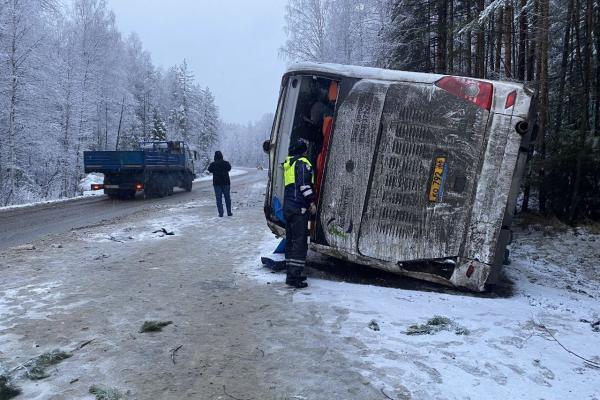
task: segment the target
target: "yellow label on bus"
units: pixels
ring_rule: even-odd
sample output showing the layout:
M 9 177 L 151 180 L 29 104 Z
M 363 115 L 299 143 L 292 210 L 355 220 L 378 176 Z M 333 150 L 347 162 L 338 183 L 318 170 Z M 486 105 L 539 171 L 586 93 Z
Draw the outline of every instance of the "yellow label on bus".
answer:
M 429 192 L 429 202 L 435 202 L 442 201 L 443 197 L 443 185 L 445 177 L 446 167 L 446 157 L 437 157 L 435 161 L 435 167 L 433 173 L 431 184 Z

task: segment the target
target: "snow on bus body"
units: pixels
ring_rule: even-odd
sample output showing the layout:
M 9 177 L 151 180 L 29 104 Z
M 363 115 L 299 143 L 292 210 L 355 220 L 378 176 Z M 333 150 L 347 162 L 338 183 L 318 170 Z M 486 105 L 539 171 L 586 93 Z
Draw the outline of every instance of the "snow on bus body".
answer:
M 338 64 L 328 63 L 305 62 L 291 64 L 288 68 L 286 73 L 300 73 L 320 75 L 333 75 L 343 77 L 362 79 L 368 79 L 393 82 L 408 82 L 417 83 L 432 84 L 449 75 L 383 69 L 379 68 Z M 533 93 L 531 89 L 521 83 L 506 81 L 497 81 L 484 79 L 464 77 L 459 77 L 470 82 L 485 82 L 494 85 L 494 90 L 496 91 L 492 105 L 491 112 L 495 113 L 513 115 L 524 119 L 528 119 L 529 106 L 530 100 Z M 516 94 L 514 107 L 510 108 L 506 108 L 506 102 L 501 99 L 507 99 L 508 95 L 514 91 L 518 92 Z M 520 92 L 524 92 L 525 96 L 519 96 Z
M 320 193 L 317 223 L 311 239 L 313 249 L 335 257 L 423 279 L 479 291 L 496 282 L 511 235 L 510 225 L 532 131 L 532 91 L 517 83 L 329 64 L 305 63 L 292 65 L 284 77 L 279 105 L 270 143 L 270 180 L 265 211 L 269 225 L 275 234 L 284 235 L 284 229 L 274 216 L 272 205 L 282 198 L 282 175 L 279 167 L 286 155 L 287 145 L 295 133 L 296 108 L 302 106 L 302 79 L 324 78 L 338 82 L 339 88 Z

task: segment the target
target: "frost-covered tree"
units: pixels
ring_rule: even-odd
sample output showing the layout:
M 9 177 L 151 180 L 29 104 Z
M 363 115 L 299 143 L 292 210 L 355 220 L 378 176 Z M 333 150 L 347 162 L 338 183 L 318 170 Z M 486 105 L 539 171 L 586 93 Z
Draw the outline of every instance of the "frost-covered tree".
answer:
M 49 94 L 48 89 L 38 78 L 49 77 L 52 66 L 44 63 L 48 56 L 47 42 L 49 34 L 44 28 L 45 19 L 51 15 L 53 3 L 45 1 L 10 0 L 2 2 L 0 10 L 0 86 L 0 204 L 26 201 L 37 196 L 39 191 L 35 176 L 28 167 L 32 154 L 30 146 L 39 142 L 43 135 L 39 130 L 49 115 L 43 104 Z
M 125 149 L 135 147 L 140 141 L 154 138 L 175 140 L 186 138 L 193 144 L 208 149 L 214 142 L 219 118 L 212 94 L 197 84 L 186 63 L 166 72 L 154 66 L 149 53 L 145 51 L 139 38 L 133 34 L 124 40 L 116 27 L 114 15 L 104 0 L 75 0 L 68 2 L 49 0 L 0 0 L 0 205 L 14 204 L 43 199 L 77 195 L 83 172 L 82 151 Z M 168 122 L 173 114 L 176 118 L 175 124 Z
M 362 1 L 344 0 L 330 0 L 329 8 L 333 10 L 330 14 L 328 23 L 330 35 L 330 51 L 332 60 L 339 63 L 370 66 L 376 64 L 379 47 L 379 37 L 387 17 L 387 6 L 383 0 L 366 0 Z
M 143 141 L 150 139 L 153 126 L 153 112 L 156 112 L 155 107 L 155 101 L 156 73 L 149 53 L 143 50 L 141 41 L 136 34 L 131 34 L 127 40 L 126 44 L 128 56 L 127 62 L 129 74 L 128 75 L 130 85 L 129 90 L 132 95 L 133 109 L 135 118 L 131 120 L 131 128 L 132 141 L 136 142 Z
M 296 60 L 317 61 L 327 61 L 331 58 L 329 51 L 330 47 L 329 40 L 328 23 L 330 12 L 330 0 L 289 0 L 286 8 L 285 15 L 286 25 L 285 30 L 288 37 L 286 43 L 280 50 L 281 54 L 288 59 Z
M 263 150 L 261 144 L 270 137 L 274 114 L 265 114 L 257 121 L 243 125 L 241 124 L 223 123 L 221 127 L 221 134 L 219 147 L 230 161 L 236 165 L 251 167 L 255 167 L 259 166 L 266 167 L 268 163 L 268 159 Z
M 211 151 L 218 142 L 219 136 L 219 114 L 214 97 L 208 86 L 204 89 L 196 87 L 201 99 L 199 112 L 200 116 L 200 128 L 197 134 L 194 144 L 200 156 L 200 161 L 199 165 L 202 170 L 206 169 L 211 159 Z
M 424 0 L 288 0 L 286 11 L 287 40 L 280 52 L 290 61 L 304 60 L 378 66 L 404 70 L 469 76 L 480 78 L 524 81 L 538 93 L 538 130 L 532 162 L 525 180 L 523 209 L 528 211 L 530 198 L 536 198 L 537 209 L 543 213 L 553 213 L 571 222 L 579 218 L 600 219 L 600 172 L 600 77 L 600 2 L 596 0 Z
M 169 119 L 173 130 L 173 134 L 177 139 L 189 141 L 191 136 L 191 132 L 199 126 L 199 117 L 200 99 L 194 84 L 194 77 L 193 73 L 189 68 L 184 58 L 182 64 L 173 68 L 171 93 L 172 99 L 170 115 Z
M 382 32 L 382 37 L 385 42 L 385 54 L 380 55 L 386 67 L 408 70 L 431 72 L 431 61 L 429 49 L 431 38 L 430 16 L 431 12 L 429 4 L 411 0 L 401 0 L 393 3 L 390 13 L 390 20 Z
M 184 140 L 197 150 L 200 157 L 199 168 L 205 170 L 210 159 L 209 154 L 218 139 L 219 113 L 213 96 L 209 88 L 203 88 L 195 83 L 194 75 L 184 59 L 182 64 L 171 69 L 168 75 L 170 89 L 169 108 L 169 123 L 170 131 L 169 138 L 176 140 Z
M 152 126 L 150 140 L 166 140 L 167 136 L 167 127 L 160 115 L 159 110 L 155 107 L 153 110 L 152 122 Z
M 287 41 L 279 51 L 286 59 L 294 61 L 309 61 L 334 62 L 361 65 L 372 65 L 378 53 L 379 36 L 386 18 L 385 14 L 388 8 L 386 0 L 365 0 L 361 1 L 347 0 L 289 0 L 286 9 L 286 27 Z

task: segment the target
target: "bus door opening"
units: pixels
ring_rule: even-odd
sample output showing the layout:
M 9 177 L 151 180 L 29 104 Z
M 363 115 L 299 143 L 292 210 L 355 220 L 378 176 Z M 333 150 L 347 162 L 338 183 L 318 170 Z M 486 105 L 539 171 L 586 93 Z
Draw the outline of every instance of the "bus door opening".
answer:
M 299 95 L 291 138 L 291 143 L 301 138 L 307 142 L 308 150 L 308 157 L 315 169 L 315 190 L 317 197 L 317 205 L 323 179 L 323 175 L 333 124 L 333 118 L 338 92 L 338 82 L 330 79 L 312 76 L 314 77 L 304 77 Z

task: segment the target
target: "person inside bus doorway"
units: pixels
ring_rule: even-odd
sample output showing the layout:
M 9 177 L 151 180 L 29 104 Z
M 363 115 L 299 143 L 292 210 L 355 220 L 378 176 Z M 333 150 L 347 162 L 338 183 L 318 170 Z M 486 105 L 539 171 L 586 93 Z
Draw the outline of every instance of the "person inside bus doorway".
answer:
M 223 208 L 222 199 L 224 197 L 228 216 L 232 216 L 230 192 L 230 182 L 229 171 L 231 170 L 231 166 L 229 162 L 224 160 L 221 151 L 215 151 L 214 160 L 208 167 L 208 171 L 213 174 L 213 183 L 216 199 L 216 201 L 219 217 L 223 217 L 224 212 Z
M 312 164 L 306 157 L 308 148 L 305 140 L 299 139 L 291 144 L 288 151 L 288 156 L 283 164 L 284 174 L 284 205 L 283 209 L 286 225 L 285 261 L 287 271 L 286 284 L 296 288 L 303 288 L 307 287 L 305 272 L 305 267 L 308 247 L 307 234 L 309 217 L 316 214 L 315 196 L 313 190 L 314 178 Z
M 311 105 L 308 111 L 308 115 L 302 118 L 307 128 L 301 137 L 307 140 L 314 145 L 308 150 L 310 160 L 315 161 L 323 146 L 323 140 L 322 129 L 325 117 L 333 115 L 333 105 L 328 96 L 329 88 L 331 80 L 318 79 L 311 82 L 310 98 L 312 99 Z

